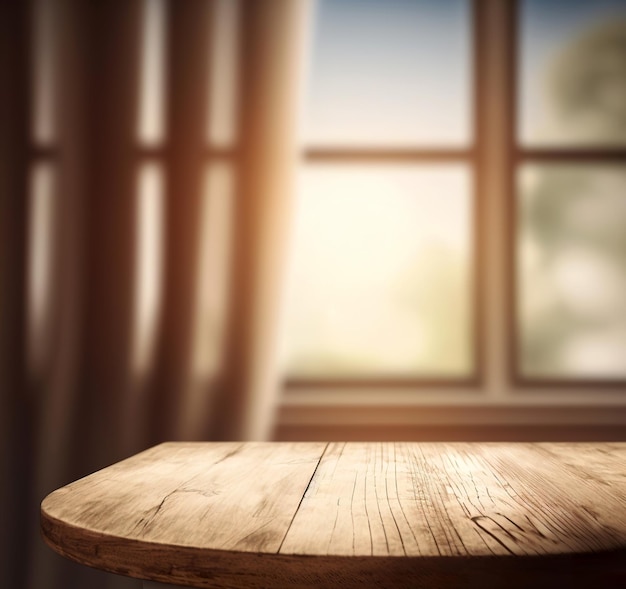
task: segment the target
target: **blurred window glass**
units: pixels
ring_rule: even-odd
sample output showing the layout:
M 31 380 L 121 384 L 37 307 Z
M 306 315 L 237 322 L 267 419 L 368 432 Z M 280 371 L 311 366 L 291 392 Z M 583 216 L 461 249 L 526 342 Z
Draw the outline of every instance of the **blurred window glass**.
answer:
M 464 0 L 318 0 L 313 42 L 308 101 L 306 113 L 306 137 L 309 145 L 405 146 L 428 145 L 466 145 L 470 142 L 471 106 L 471 34 L 470 3 Z
M 626 2 L 622 0 L 525 0 L 521 3 L 520 24 L 520 116 L 519 125 L 522 144 L 530 146 L 543 146 L 626 145 Z
M 467 166 L 459 164 L 310 164 L 303 172 L 295 234 L 294 264 L 292 280 L 292 312 L 289 324 L 289 364 L 291 375 L 305 377 L 468 377 L 472 370 L 471 323 L 471 178 Z
M 528 164 L 519 173 L 519 216 L 518 257 L 522 371 L 524 376 L 567 378 L 626 378 L 626 169 L 619 165 L 558 163 L 554 164 Z
M 626 0 L 550 0 L 523 0 L 520 6 L 519 94 L 518 151 L 525 163 L 517 169 L 517 268 L 516 272 L 517 326 L 517 372 L 523 379 L 567 382 L 575 380 L 613 381 L 626 379 L 626 156 Z
M 317 0 L 304 125 L 305 147 L 294 232 L 287 325 L 286 365 L 289 379 L 319 382 L 466 381 L 475 374 L 473 297 L 474 279 L 474 171 L 470 151 L 473 145 L 472 10 L 468 0 Z

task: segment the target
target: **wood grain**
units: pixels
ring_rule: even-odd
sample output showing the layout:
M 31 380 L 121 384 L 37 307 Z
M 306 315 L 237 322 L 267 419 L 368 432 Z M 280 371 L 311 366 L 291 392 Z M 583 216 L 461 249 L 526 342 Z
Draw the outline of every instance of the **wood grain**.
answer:
M 386 443 L 172 443 L 160 445 L 53 492 L 42 502 L 42 529 L 45 540 L 58 552 L 81 563 L 130 576 L 198 587 L 399 587 L 480 585 L 486 587 L 550 586 L 566 581 L 569 586 L 626 586 L 626 444 Z
M 239 444 L 235 443 L 207 444 L 184 443 L 180 444 L 163 444 L 59 490 L 44 500 L 42 508 L 47 514 L 70 525 L 118 537 L 158 543 L 237 551 L 276 552 L 293 517 L 323 451 L 324 444 Z
M 558 445 L 536 446 L 528 444 L 348 444 L 330 444 L 281 549 L 282 553 L 393 556 L 463 556 L 558 554 L 617 549 L 624 546 L 626 529 L 626 484 L 612 491 L 588 477 L 583 469 L 575 470 L 550 457 L 549 449 Z M 575 460 L 597 464 L 598 447 L 587 446 L 565 454 Z M 606 460 L 604 470 L 611 469 L 615 477 L 626 469 L 624 447 Z

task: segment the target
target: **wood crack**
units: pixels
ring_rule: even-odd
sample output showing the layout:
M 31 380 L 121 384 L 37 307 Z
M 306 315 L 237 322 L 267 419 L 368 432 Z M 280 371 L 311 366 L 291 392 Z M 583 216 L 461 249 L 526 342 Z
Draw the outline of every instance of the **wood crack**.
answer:
M 305 498 L 314 479 L 317 471 L 328 448 L 329 444 L 328 442 L 324 447 L 322 452 L 310 478 L 302 495 L 295 511 L 280 543 L 275 553 L 280 553 L 286 539 Z

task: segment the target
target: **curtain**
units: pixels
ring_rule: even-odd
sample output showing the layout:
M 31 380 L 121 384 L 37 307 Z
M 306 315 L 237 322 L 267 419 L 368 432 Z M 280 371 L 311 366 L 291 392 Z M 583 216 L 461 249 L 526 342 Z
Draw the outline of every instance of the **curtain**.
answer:
M 44 546 L 38 532 L 38 506 L 43 497 L 57 487 L 164 440 L 271 439 L 280 385 L 277 353 L 297 151 L 297 124 L 301 90 L 300 77 L 308 16 L 307 2 L 287 0 L 184 0 L 34 0 L 2 4 L 0 62 L 0 347 L 2 507 L 0 586 L 10 588 L 137 587 L 139 582 L 103 573 L 66 561 Z M 211 144 L 211 130 L 225 127 L 218 108 L 211 108 L 215 83 L 236 79 L 236 141 Z M 162 35 L 162 102 L 151 102 L 144 57 L 156 59 L 145 38 Z M 225 66 L 213 58 L 223 16 L 235 23 L 237 60 Z M 151 123 L 145 108 L 162 109 L 162 125 Z M 226 185 L 234 186 L 231 199 L 209 196 Z M 146 19 L 161 23 L 161 30 L 146 28 Z M 230 253 L 220 261 L 214 252 L 221 247 Z M 200 320 L 208 300 L 210 322 Z

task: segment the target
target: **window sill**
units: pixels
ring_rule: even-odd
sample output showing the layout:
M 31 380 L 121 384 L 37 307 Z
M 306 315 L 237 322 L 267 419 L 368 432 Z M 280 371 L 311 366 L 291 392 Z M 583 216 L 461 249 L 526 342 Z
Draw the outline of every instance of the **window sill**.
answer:
M 626 441 L 626 399 L 624 395 L 610 403 L 605 399 L 594 403 L 562 398 L 559 404 L 543 399 L 538 404 L 535 399 L 513 399 L 508 402 L 488 402 L 482 397 L 469 402 L 466 394 L 464 401 L 448 399 L 446 403 L 420 402 L 419 398 L 410 403 L 388 402 L 379 397 L 377 401 L 370 399 L 366 403 L 358 393 L 350 404 L 338 399 L 333 402 L 323 402 L 318 397 L 307 403 L 301 399 L 295 400 L 288 394 L 280 408 L 275 438 L 279 440 L 322 440 L 473 441 L 518 441 L 522 442 L 549 441 Z
M 601 390 L 548 390 L 518 391 L 495 395 L 480 391 L 456 390 L 419 391 L 377 390 L 311 390 L 285 391 L 279 410 L 279 424 L 291 427 L 308 426 L 444 426 L 461 425 L 465 426 L 578 425 L 624 426 L 626 433 L 626 391 L 622 389 L 613 391 Z

